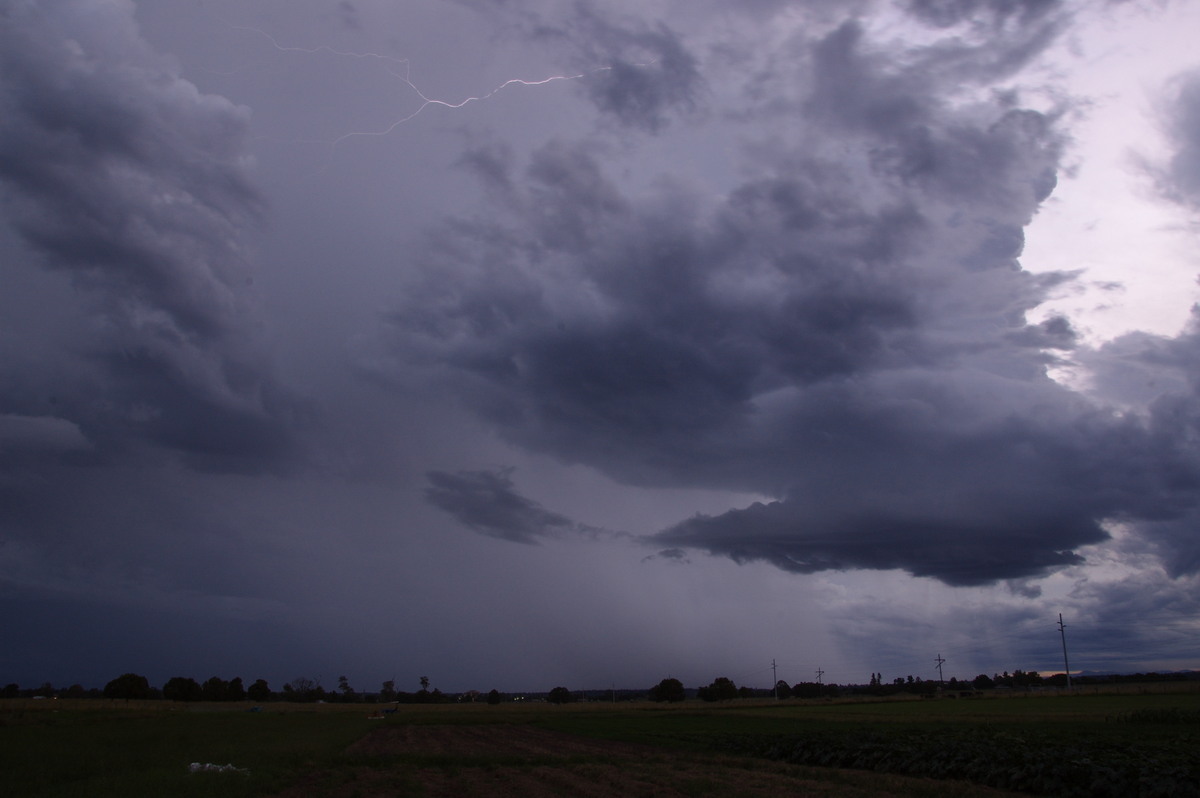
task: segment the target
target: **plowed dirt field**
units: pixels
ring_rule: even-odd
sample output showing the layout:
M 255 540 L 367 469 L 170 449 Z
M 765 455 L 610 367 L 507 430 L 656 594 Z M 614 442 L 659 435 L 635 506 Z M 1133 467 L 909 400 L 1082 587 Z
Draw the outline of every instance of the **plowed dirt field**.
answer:
M 278 798 L 395 796 L 533 798 L 564 796 L 587 798 L 702 796 L 834 796 L 850 798 L 888 796 L 959 796 L 963 798 L 997 798 L 1014 795 L 966 784 L 784 765 L 750 758 L 708 756 L 650 746 L 591 739 L 520 725 L 442 726 L 382 726 L 348 748 L 345 768 L 312 773 Z

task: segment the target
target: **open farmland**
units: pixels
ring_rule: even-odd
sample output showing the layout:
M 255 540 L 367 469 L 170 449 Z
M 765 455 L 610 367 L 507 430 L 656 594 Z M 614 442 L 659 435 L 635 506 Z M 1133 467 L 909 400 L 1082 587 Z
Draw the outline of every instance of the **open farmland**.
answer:
M 1200 692 L 1106 693 L 955 700 L 822 703 L 751 701 L 665 705 L 638 703 L 410 706 L 384 718 L 369 718 L 372 708 L 361 705 L 266 704 L 261 712 L 246 712 L 247 704 L 199 707 L 164 702 L 12 701 L 0 702 L 0 794 L 28 796 L 105 795 L 339 796 L 560 795 L 806 795 L 829 796 L 924 795 L 991 796 L 1010 794 L 1148 796 L 1197 795 L 1200 755 Z M 189 773 L 192 763 L 236 766 L 236 771 Z

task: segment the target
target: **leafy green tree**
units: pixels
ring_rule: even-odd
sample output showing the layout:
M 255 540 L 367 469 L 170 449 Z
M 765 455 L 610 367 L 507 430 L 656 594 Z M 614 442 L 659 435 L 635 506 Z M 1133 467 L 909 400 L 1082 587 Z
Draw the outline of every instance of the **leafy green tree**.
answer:
M 682 702 L 685 698 L 685 691 L 684 686 L 680 680 L 673 678 L 665 678 L 647 692 L 649 700 L 659 702 Z
M 203 691 L 201 685 L 191 678 L 177 676 L 170 679 L 165 683 L 162 690 L 164 699 L 174 701 L 200 701 L 203 697 Z
M 560 704 L 570 703 L 574 701 L 574 697 L 567 688 L 561 686 L 557 686 L 548 693 L 547 700 L 549 703 Z
M 131 673 L 126 673 L 110 681 L 104 688 L 104 696 L 108 698 L 129 700 L 134 699 L 144 699 L 150 697 L 150 686 L 146 677 Z
M 270 700 L 271 696 L 271 690 L 267 681 L 263 679 L 258 679 L 248 688 L 247 693 L 250 700 L 257 702 L 264 702 Z

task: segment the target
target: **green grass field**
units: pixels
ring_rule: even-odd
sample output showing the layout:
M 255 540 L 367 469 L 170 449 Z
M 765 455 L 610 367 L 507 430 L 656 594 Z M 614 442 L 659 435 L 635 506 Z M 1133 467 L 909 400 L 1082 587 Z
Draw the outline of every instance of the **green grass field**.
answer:
M 880 785 L 874 793 L 869 785 L 886 773 L 959 780 L 1041 794 L 1108 794 L 1091 782 L 1108 780 L 1115 795 L 1195 795 L 1200 771 L 1200 691 L 1021 696 L 950 700 L 897 700 L 844 703 L 741 701 L 713 704 L 692 701 L 676 705 L 629 703 L 405 706 L 384 720 L 369 719 L 370 706 L 267 704 L 262 712 L 247 712 L 247 705 L 183 705 L 166 702 L 48 701 L 0 701 L 0 796 L 248 796 L 277 794 L 312 773 L 323 773 L 323 783 L 337 783 L 366 768 L 390 768 L 396 773 L 423 765 L 418 757 L 365 758 L 346 752 L 351 743 L 382 728 L 475 726 L 501 724 L 611 741 L 642 744 L 683 755 L 752 757 L 745 761 L 790 763 L 838 785 L 848 767 L 871 771 L 851 794 L 923 794 Z M 496 761 L 442 754 L 435 765 L 441 768 L 495 767 Z M 327 794 L 424 794 L 421 787 L 399 777 L 392 792 L 330 790 Z M 243 771 L 228 773 L 189 773 L 189 763 L 233 764 Z

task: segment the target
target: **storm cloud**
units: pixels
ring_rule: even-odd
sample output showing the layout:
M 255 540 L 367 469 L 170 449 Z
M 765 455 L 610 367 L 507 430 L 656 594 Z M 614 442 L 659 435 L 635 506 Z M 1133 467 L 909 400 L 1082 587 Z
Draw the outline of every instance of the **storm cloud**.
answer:
M 429 485 L 425 491 L 426 498 L 432 504 L 448 512 L 466 526 L 482 534 L 520 543 L 534 543 L 540 538 L 560 534 L 575 527 L 574 522 L 562 515 L 549 511 L 517 492 L 511 479 L 509 469 L 496 471 L 459 472 L 454 474 L 432 471 L 427 474 Z
M 1027 324 L 1024 316 L 1073 276 L 1067 273 L 1032 274 L 1021 269 L 1023 230 L 1055 187 L 1062 138 L 1054 116 L 1015 105 L 1007 95 L 968 104 L 948 104 L 924 62 L 869 48 L 859 25 L 849 21 L 813 43 L 812 60 L 796 76 L 809 94 L 798 98 L 792 136 L 744 149 L 746 179 L 715 200 L 665 176 L 649 194 L 626 195 L 585 146 L 553 141 L 532 154 L 519 179 L 510 154 L 504 162 L 505 190 L 490 219 L 454 222 L 454 242 L 428 252 L 429 275 L 391 317 L 397 339 L 509 441 L 566 461 L 592 465 L 620 482 L 747 490 L 776 500 L 680 522 L 648 538 L 652 544 L 701 549 L 741 561 L 762 560 L 794 573 L 854 569 L 900 569 L 960 586 L 1037 576 L 1083 561 L 1077 550 L 1107 540 L 1110 520 L 1184 524 L 1195 503 L 1196 464 L 1160 428 L 1170 423 L 1189 427 L 1192 398 L 1160 399 L 1150 418 L 1117 412 L 1049 379 L 1045 368 L 1075 351 L 1079 339 L 1066 317 Z M 1044 19 L 1053 4 L 989 5 L 998 25 L 1013 20 L 1025 29 Z M 913 11 L 939 26 L 979 16 L 976 4 L 916 4 Z M 1187 554 L 1168 554 L 1175 571 L 1189 567 Z
M 1192 666 L 1200 543 L 1200 324 L 1182 321 L 1191 302 L 1200 107 L 1187 4 L 1070 3 L 1047 0 L 462 1 L 210 0 L 0 0 L 0 610 L 21 620 L 0 656 L 4 681 L 102 684 L 119 673 L 287 679 L 345 673 L 359 690 L 401 673 L 428 674 L 442 690 L 651 685 L 669 673 L 691 685 L 779 663 L 789 681 L 823 668 L 838 682 L 911 672 L 941 649 L 958 675 L 1061 664 L 1049 619 L 1064 611 L 1089 665 Z M 1159 305 L 1136 298 L 1150 280 L 1164 282 Z M 1167 620 L 1135 629 L 1133 609 Z
M 246 287 L 252 278 L 239 242 L 244 228 L 260 217 L 262 204 L 250 177 L 245 149 L 248 112 L 219 97 L 204 94 L 178 75 L 177 66 L 145 45 L 133 21 L 131 3 L 79 0 L 47 7 L 17 2 L 6 7 L 0 85 L 0 172 L 13 231 L 28 245 L 37 262 L 20 264 L 66 275 L 86 320 L 63 355 L 71 359 L 70 368 L 12 362 L 21 354 L 9 350 L 3 404 L 9 413 L 72 423 L 103 449 L 134 437 L 181 454 L 197 467 L 241 470 L 278 462 L 289 448 L 280 417 L 287 404 L 250 342 L 254 336 Z M 86 403 L 52 398 L 88 395 Z

